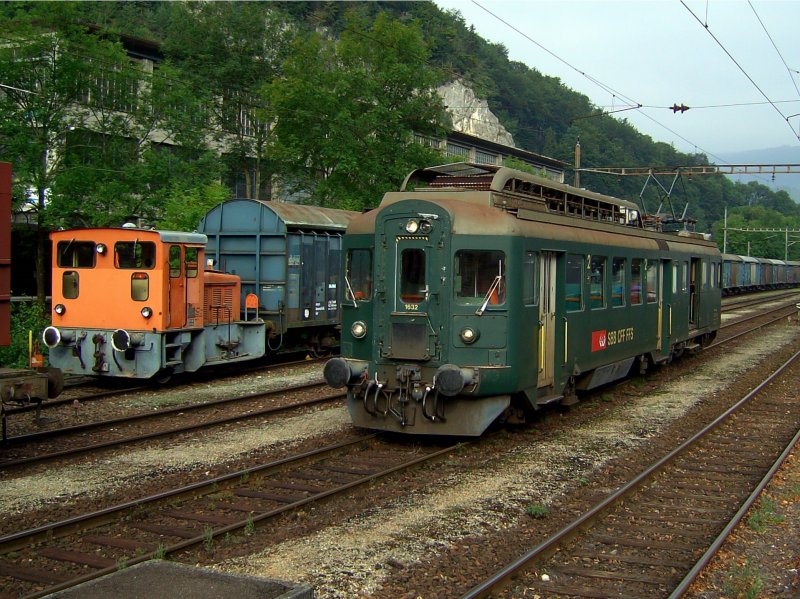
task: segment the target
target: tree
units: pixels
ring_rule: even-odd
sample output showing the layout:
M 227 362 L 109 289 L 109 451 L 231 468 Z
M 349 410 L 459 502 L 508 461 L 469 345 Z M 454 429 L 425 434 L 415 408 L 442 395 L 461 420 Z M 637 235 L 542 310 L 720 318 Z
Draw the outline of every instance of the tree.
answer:
M 381 12 L 368 27 L 352 13 L 339 40 L 328 39 L 315 32 L 298 37 L 284 66 L 283 75 L 264 88 L 265 100 L 275 118 L 276 155 L 280 160 L 282 183 L 287 191 L 310 203 L 354 209 L 376 205 L 385 191 L 396 188 L 409 171 L 442 159 L 438 153 L 414 140 L 415 135 L 441 137 L 446 117 L 441 99 L 435 92 L 436 72 L 428 63 L 428 50 L 417 25 L 400 23 Z
M 272 171 L 270 115 L 256 91 L 277 76 L 292 34 L 281 13 L 270 4 L 253 2 L 213 3 L 180 3 L 175 8 L 163 48 L 168 60 L 180 73 L 181 78 L 190 85 L 196 97 L 201 98 L 209 120 L 208 133 L 216 139 L 229 177 L 244 184 L 243 195 L 249 198 L 266 199 L 265 188 Z

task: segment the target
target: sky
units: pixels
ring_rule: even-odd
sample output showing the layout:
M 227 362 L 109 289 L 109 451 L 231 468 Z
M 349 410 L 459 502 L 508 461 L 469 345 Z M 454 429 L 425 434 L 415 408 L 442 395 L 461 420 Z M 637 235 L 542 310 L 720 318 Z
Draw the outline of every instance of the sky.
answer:
M 595 106 L 614 111 L 641 103 L 642 108 L 614 113 L 656 141 L 668 142 L 681 152 L 701 152 L 712 156 L 742 151 L 788 146 L 800 154 L 800 0 L 567 0 L 434 0 L 441 9 L 456 9 L 483 39 L 506 46 L 510 60 L 518 61 L 547 75 L 558 77 L 566 86 L 587 96 Z M 673 104 L 690 106 L 689 111 L 672 113 Z

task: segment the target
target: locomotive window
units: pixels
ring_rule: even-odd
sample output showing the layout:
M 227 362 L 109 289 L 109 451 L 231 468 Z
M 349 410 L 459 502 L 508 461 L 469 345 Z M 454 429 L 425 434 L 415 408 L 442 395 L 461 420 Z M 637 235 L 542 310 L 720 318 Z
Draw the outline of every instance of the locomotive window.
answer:
M 139 240 L 130 242 L 117 242 L 115 245 L 115 266 L 120 269 L 152 269 L 155 265 L 156 245 L 152 242 L 140 242 Z
M 347 299 L 351 301 L 354 299 L 360 301 L 365 301 L 370 299 L 372 294 L 372 251 L 369 249 L 352 249 L 347 252 L 346 271 L 346 287 Z
M 493 305 L 505 303 L 505 290 L 502 278 L 504 276 L 503 267 L 505 260 L 505 252 L 494 250 L 459 250 L 455 255 L 454 278 L 454 290 L 457 298 L 461 303 L 472 304 L 480 304 L 492 288 L 494 287 L 489 303 Z M 500 281 L 495 284 L 497 277 L 501 277 Z
M 131 298 L 135 301 L 146 301 L 149 296 L 149 277 L 146 273 L 140 272 L 132 273 L 131 282 Z
M 568 254 L 566 265 L 566 288 L 565 299 L 567 311 L 581 311 L 583 306 L 582 297 L 582 290 L 584 267 L 584 258 L 582 255 Z
M 400 298 L 403 302 L 412 303 L 424 301 L 426 299 L 427 289 L 425 281 L 425 254 L 423 250 L 419 249 L 406 249 L 402 251 L 401 260 L 400 289 Z
M 637 258 L 631 259 L 631 276 L 630 299 L 631 305 L 638 305 L 642 303 L 642 260 Z
M 538 305 L 538 279 L 536 273 L 536 265 L 538 261 L 538 255 L 534 252 L 529 251 L 525 253 L 524 261 L 523 284 L 523 305 Z
M 180 277 L 181 273 L 181 246 L 175 245 L 169 246 L 169 263 L 170 277 L 173 278 Z
M 598 309 L 605 308 L 605 271 L 606 257 L 600 257 L 592 256 L 590 263 L 590 304 L 592 309 Z
M 65 299 L 76 299 L 79 294 L 79 275 L 77 271 L 65 271 L 62 276 L 62 293 Z
M 185 251 L 186 273 L 186 278 L 196 278 L 198 275 L 198 258 L 199 250 L 195 247 L 187 247 Z
M 95 250 L 96 244 L 92 241 L 75 241 L 74 239 L 69 241 L 59 241 L 57 248 L 57 266 L 64 268 L 94 268 L 96 255 Z
M 612 294 L 611 301 L 612 307 L 620 307 L 625 305 L 625 259 L 620 257 L 616 257 L 612 259 Z

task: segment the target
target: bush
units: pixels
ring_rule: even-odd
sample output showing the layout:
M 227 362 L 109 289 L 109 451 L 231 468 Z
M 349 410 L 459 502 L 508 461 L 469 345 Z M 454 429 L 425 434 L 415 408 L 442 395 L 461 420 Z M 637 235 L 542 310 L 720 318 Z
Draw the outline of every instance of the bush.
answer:
M 41 334 L 44 328 L 50 324 L 49 319 L 43 316 L 44 311 L 40 305 L 34 301 L 22 303 L 14 303 L 11 307 L 11 345 L 7 347 L 0 347 L 0 367 L 13 368 L 28 368 L 29 331 L 33 331 L 33 342 L 41 344 Z M 41 347 L 42 353 L 46 355 L 46 347 Z

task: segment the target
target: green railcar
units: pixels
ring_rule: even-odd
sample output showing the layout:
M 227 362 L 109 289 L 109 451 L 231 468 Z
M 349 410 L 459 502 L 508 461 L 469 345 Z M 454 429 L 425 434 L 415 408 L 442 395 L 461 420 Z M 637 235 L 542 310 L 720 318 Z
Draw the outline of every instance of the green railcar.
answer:
M 571 187 L 504 167 L 460 163 L 414 171 L 399 191 L 386 194 L 379 208 L 352 219 L 344 239 L 346 299 L 342 311 L 342 353 L 325 365 L 325 376 L 330 385 L 347 388 L 349 412 L 356 426 L 418 434 L 479 436 L 496 418 L 518 419 L 548 402 L 574 403 L 577 391 L 592 389 L 627 375 L 631 368 L 666 362 L 684 351 L 710 343 L 720 324 L 721 256 L 714 243 L 696 232 L 666 233 L 644 226 L 636 204 Z

